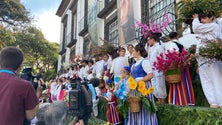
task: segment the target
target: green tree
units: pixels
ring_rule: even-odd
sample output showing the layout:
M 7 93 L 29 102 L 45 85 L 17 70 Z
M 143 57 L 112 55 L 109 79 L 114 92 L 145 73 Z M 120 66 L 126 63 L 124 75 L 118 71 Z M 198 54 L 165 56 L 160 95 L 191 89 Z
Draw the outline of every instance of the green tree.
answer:
M 17 33 L 15 32 L 12 33 L 10 30 L 6 29 L 2 26 L 0 26 L 0 50 L 7 45 L 6 44 L 6 43 L 10 43 L 15 41 L 14 33 L 15 34 Z
M 12 31 L 22 27 L 27 26 L 30 21 L 31 23 L 31 18 L 29 17 L 29 13 L 26 9 L 21 3 L 20 0 L 0 0 L 0 49 L 4 47 L 5 45 L 10 43 L 11 42 L 15 41 L 15 39 L 14 34 L 15 36 L 16 32 Z
M 8 26 L 24 26 L 25 24 L 30 22 L 31 21 L 29 15 L 29 13 L 24 6 L 24 5 L 21 4 L 20 0 L 1 0 L 0 3 L 0 23 L 5 26 L 7 25 Z
M 44 38 L 44 36 L 40 30 L 34 27 L 29 27 L 26 29 L 21 31 L 16 34 L 15 35 L 16 41 L 7 45 L 13 45 L 18 46 L 23 50 L 25 57 L 24 67 L 25 66 L 29 66 L 33 67 L 34 71 L 34 73 L 39 73 L 43 74 L 43 75 L 46 80 L 48 80 L 56 75 L 57 62 L 58 56 L 58 46 L 60 46 L 56 43 L 51 43 Z

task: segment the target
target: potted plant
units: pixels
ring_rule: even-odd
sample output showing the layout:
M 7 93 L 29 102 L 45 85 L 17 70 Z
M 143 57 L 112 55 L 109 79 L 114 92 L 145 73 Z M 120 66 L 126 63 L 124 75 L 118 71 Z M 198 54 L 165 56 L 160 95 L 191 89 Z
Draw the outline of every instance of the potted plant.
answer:
M 163 71 L 165 74 L 165 78 L 168 83 L 179 83 L 181 80 L 180 74 L 182 69 L 189 64 L 190 57 L 187 51 L 183 49 L 182 52 L 178 53 L 175 49 L 172 52 L 168 50 L 165 54 L 163 53 L 162 53 L 157 57 L 157 61 L 155 62 L 154 63 L 154 69 L 158 70 L 159 71 Z

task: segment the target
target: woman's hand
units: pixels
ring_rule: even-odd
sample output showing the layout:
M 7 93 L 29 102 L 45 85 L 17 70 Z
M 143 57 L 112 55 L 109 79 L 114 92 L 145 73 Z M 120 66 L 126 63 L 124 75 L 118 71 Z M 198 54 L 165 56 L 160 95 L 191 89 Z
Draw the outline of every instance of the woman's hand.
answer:
M 195 18 L 198 18 L 199 17 L 198 14 L 197 15 L 196 13 L 192 15 L 194 19 Z

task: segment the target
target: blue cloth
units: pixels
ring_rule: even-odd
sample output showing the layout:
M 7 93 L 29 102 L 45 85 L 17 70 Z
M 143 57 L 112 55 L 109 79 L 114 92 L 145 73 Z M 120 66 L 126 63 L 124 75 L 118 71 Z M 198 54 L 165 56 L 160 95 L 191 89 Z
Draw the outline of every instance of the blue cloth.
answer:
M 96 94 L 94 86 L 90 83 L 89 85 L 88 83 L 88 86 L 90 90 L 92 95 L 92 99 L 96 100 L 96 98 L 97 94 Z
M 143 70 L 142 63 L 144 61 L 141 61 L 140 64 L 139 63 L 136 67 L 135 64 L 132 66 L 132 73 L 131 71 L 133 78 L 143 77 L 147 75 L 147 73 Z

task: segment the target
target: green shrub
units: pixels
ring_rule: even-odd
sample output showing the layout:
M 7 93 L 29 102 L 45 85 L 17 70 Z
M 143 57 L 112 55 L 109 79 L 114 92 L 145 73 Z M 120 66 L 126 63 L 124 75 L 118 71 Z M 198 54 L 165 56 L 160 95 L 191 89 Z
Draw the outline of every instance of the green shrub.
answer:
M 222 123 L 222 109 L 213 109 L 205 107 L 191 106 L 182 106 L 164 105 L 158 105 L 158 110 L 157 114 L 159 123 L 159 125 L 221 125 Z

